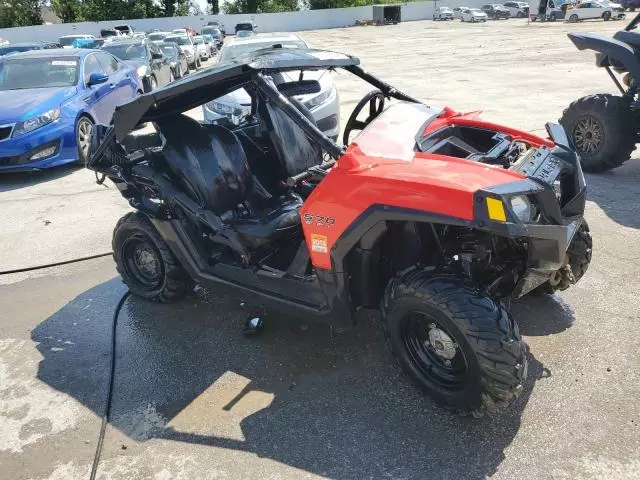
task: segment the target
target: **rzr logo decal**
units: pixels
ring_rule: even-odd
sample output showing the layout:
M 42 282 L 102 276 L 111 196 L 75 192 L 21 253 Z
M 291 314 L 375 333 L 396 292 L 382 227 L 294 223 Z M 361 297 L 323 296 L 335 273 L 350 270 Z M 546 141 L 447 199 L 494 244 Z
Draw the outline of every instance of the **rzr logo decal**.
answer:
M 304 216 L 304 220 L 306 224 L 310 225 L 314 223 L 319 226 L 333 226 L 335 223 L 335 219 L 333 218 L 320 215 L 310 214 L 312 213 L 305 213 Z

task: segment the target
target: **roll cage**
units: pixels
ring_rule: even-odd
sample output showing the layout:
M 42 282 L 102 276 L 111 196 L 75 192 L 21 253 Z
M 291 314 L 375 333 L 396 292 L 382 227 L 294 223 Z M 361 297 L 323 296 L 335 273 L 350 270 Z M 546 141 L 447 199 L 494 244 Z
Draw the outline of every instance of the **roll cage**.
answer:
M 341 68 L 364 80 L 380 91 L 387 97 L 416 103 L 420 102 L 362 69 L 356 57 L 333 52 L 309 49 L 287 49 L 275 45 L 270 48 L 260 50 L 241 57 L 234 62 L 221 65 L 173 83 L 165 87 L 143 95 L 117 108 L 114 114 L 112 126 L 107 129 L 98 148 L 92 154 L 92 159 L 100 157 L 113 141 L 122 141 L 139 123 L 152 122 L 165 116 L 184 112 L 227 94 L 239 88 L 244 88 L 252 94 L 260 94 L 269 101 L 278 105 L 305 133 L 311 140 L 316 142 L 330 155 L 337 158 L 343 154 L 345 146 L 334 141 L 317 128 L 284 94 L 279 91 L 270 77 L 270 73 L 297 70 L 333 70 Z M 95 168 L 90 159 L 89 166 Z

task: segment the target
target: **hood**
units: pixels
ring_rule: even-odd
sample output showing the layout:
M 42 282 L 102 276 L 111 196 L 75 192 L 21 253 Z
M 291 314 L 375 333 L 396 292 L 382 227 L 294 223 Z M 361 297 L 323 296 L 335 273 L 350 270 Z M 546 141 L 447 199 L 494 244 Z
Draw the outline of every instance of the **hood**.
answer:
M 59 106 L 65 101 L 76 94 L 77 90 L 75 86 L 63 87 L 43 88 L 12 90 L 0 91 L 0 105 L 2 105 L 2 109 L 0 109 L 0 124 L 14 123 Z

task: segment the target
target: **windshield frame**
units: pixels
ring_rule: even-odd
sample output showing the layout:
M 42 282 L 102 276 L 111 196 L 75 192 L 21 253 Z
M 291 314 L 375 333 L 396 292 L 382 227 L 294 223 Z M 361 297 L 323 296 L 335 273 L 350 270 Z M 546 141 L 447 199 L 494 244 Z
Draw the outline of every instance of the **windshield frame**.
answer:
M 270 48 L 275 44 L 281 44 L 283 49 L 307 49 L 308 47 L 305 41 L 301 39 L 292 39 L 284 41 L 271 41 L 267 39 L 263 42 L 251 42 L 236 44 L 231 43 L 224 46 L 219 53 L 219 63 L 228 62 L 233 62 L 238 58 L 256 51 Z M 241 49 L 238 47 L 249 47 L 247 46 L 253 47 L 250 49 L 246 49 L 235 55 L 230 59 L 226 59 L 225 55 L 233 49 Z

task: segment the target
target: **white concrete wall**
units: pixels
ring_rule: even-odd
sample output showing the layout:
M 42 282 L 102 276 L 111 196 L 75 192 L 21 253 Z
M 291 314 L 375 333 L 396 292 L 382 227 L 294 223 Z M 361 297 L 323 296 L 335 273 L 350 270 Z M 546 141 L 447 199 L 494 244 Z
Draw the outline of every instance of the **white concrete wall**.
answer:
M 251 20 L 255 21 L 260 32 L 293 31 L 352 26 L 356 20 L 372 20 L 373 10 L 371 6 L 338 9 L 314 10 L 266 14 L 217 15 L 124 20 L 120 21 L 86 22 L 0 29 L 0 37 L 8 39 L 11 43 L 31 41 L 55 41 L 60 36 L 77 33 L 99 35 L 100 29 L 118 24 L 130 24 L 137 30 L 145 31 L 156 28 L 166 30 L 188 26 L 198 29 L 209 21 L 216 20 L 223 23 L 228 33 L 233 33 L 235 25 L 240 22 Z M 402 21 L 422 20 L 433 18 L 434 1 L 426 1 L 402 4 Z M 439 5 L 457 6 L 462 5 L 478 7 L 487 0 L 452 0 L 450 1 L 440 1 Z

